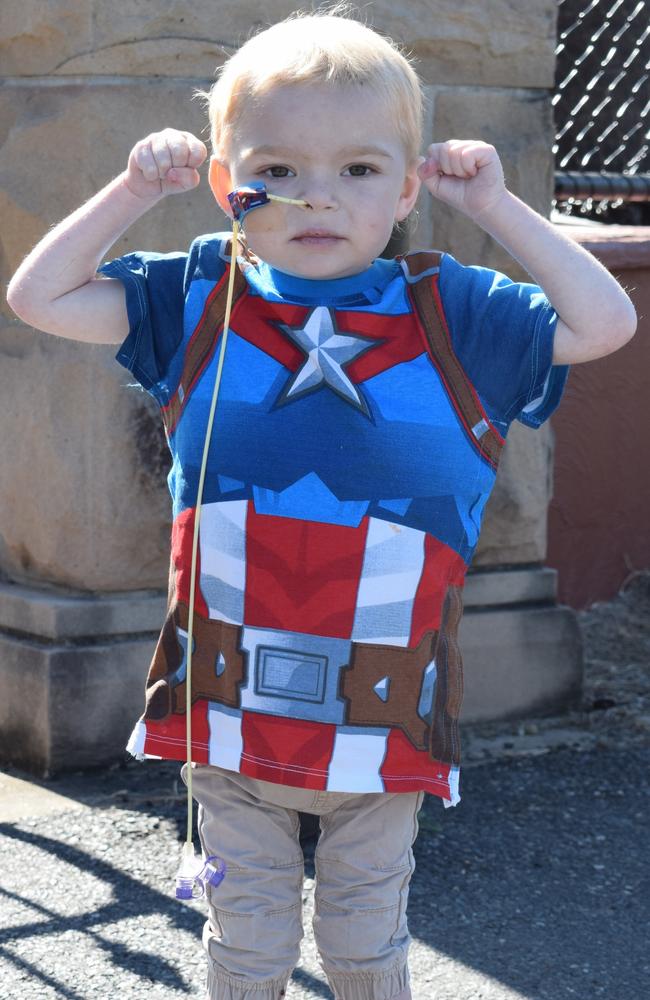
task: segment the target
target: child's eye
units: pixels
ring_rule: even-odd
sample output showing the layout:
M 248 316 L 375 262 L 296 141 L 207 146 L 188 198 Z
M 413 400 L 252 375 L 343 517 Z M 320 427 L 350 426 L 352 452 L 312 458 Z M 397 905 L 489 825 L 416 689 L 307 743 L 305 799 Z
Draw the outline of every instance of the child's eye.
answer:
M 371 173 L 377 172 L 371 167 L 364 164 L 354 164 L 345 169 L 350 176 L 361 177 L 367 176 Z
M 285 166 L 279 165 L 274 165 L 264 170 L 263 173 L 274 178 L 285 178 L 291 176 L 295 176 L 293 172 Z

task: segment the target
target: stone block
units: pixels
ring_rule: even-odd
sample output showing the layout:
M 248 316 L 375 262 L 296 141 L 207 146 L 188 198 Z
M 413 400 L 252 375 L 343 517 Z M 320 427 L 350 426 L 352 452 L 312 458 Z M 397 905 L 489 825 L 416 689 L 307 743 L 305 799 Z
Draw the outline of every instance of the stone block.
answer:
M 0 760 L 45 775 L 60 771 L 105 765 L 121 758 L 131 730 L 144 707 L 144 686 L 147 670 L 155 645 L 153 640 L 130 640 L 105 644 L 45 644 L 24 638 L 0 633 L 1 695 L 0 702 Z
M 465 610 L 491 608 L 504 605 L 517 606 L 536 604 L 555 604 L 557 595 L 558 579 L 557 571 L 549 567 L 537 566 L 507 570 L 470 571 L 466 577 L 463 600 Z
M 425 83 L 449 86 L 471 85 L 497 87 L 552 87 L 554 78 L 556 35 L 556 0 L 538 0 L 534 4 L 523 0 L 493 0 L 488 4 L 479 0 L 467 0 L 461 4 L 448 0 L 433 4 L 428 0 L 418 0 L 398 5 L 386 0 L 376 0 L 372 5 L 371 21 L 374 27 L 390 36 L 415 56 L 417 69 Z
M 215 68 L 251 34 L 307 5 L 286 0 L 268 0 L 263 9 L 254 0 L 239 0 L 237 4 L 199 0 L 193 4 L 170 2 L 143 5 L 139 0 L 122 0 L 118 10 L 112 4 L 97 4 L 87 0 L 56 0 L 45 5 L 34 0 L 27 0 L 11 6 L 4 16 L 0 52 L 6 75 L 101 75 L 197 77 L 211 79 Z M 397 6 L 389 0 L 377 0 L 360 11 L 363 19 L 411 52 L 425 81 L 435 83 L 549 87 L 553 84 L 556 11 L 555 0 L 494 0 L 488 5 L 477 0 L 460 4 L 445 0 L 432 7 L 430 0 L 414 0 Z
M 124 594 L 105 594 L 101 596 L 75 595 L 67 592 L 28 587 L 8 582 L 0 582 L 0 629 L 29 636 L 36 636 L 45 641 L 65 640 L 73 642 L 99 636 L 107 639 L 143 633 L 157 634 L 165 618 L 166 610 L 166 594 L 158 591 L 134 591 Z
M 464 614 L 459 631 L 459 641 L 463 657 L 465 681 L 461 722 L 480 722 L 561 713 L 578 704 L 582 688 L 583 670 L 582 641 L 575 614 L 570 608 L 549 606 L 477 610 Z
M 5 76 L 35 76 L 53 73 L 68 60 L 75 51 L 87 51 L 91 48 L 92 26 L 92 13 L 90 4 L 72 0 L 52 0 L 46 5 L 34 0 L 24 0 L 20 3 L 5 4 L 0 32 L 0 61 Z
M 157 592 L 135 592 L 127 596 L 82 597 L 5 583 L 0 584 L 0 760 L 40 774 L 105 765 L 122 757 L 131 729 L 144 708 L 144 684 L 159 630 L 165 617 L 165 597 Z
M 171 502 L 164 479 L 170 462 L 156 403 L 141 390 L 127 387 L 132 378 L 115 363 L 113 347 L 84 344 L 43 334 L 18 325 L 0 329 L 0 394 L 6 406 L 2 443 L 2 466 L 11 473 L 1 477 L 0 498 L 3 514 L 0 530 L 0 572 L 12 579 L 26 583 L 38 581 L 89 592 L 166 586 L 170 542 Z
M 46 87 L 32 83 L 11 82 L 0 89 L 0 213 L 4 222 L 0 235 L 3 265 L 7 280 L 31 247 L 52 227 L 125 169 L 134 143 L 151 133 L 170 126 L 192 132 L 208 144 L 207 118 L 198 102 L 192 100 L 193 82 L 162 79 L 119 82 L 89 81 L 82 86 L 64 81 Z M 186 249 L 193 236 L 222 229 L 228 225 L 207 184 L 207 163 L 201 168 L 202 182 L 193 192 L 171 195 L 135 223 L 106 256 L 115 256 L 133 249 L 167 251 Z M 5 315 L 14 318 L 5 303 Z
M 459 643 L 463 657 L 465 680 L 461 722 L 479 722 L 563 713 L 580 702 L 583 679 L 582 639 L 576 615 L 572 609 L 557 604 L 558 573 L 549 567 L 536 566 L 509 570 L 469 571 L 464 592 L 464 613 L 459 630 Z

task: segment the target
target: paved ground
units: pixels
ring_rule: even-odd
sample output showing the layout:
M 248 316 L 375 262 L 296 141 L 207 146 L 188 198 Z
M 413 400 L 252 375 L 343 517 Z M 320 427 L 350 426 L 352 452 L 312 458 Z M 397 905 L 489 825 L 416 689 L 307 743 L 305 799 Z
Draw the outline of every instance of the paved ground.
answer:
M 478 764 L 466 770 L 461 805 L 445 811 L 436 799 L 427 796 L 422 814 L 410 904 L 411 962 L 414 1000 L 558 1000 L 562 998 L 636 1000 L 650 995 L 650 889 L 647 864 L 650 746 L 621 751 L 605 747 L 584 751 L 564 749 Z M 200 938 L 203 916 L 200 904 L 179 904 L 171 896 L 185 817 L 172 765 L 150 762 L 98 774 L 67 778 L 47 786 L 62 796 L 31 817 L 0 824 L 0 996 L 3 1000 L 202 997 L 203 969 Z M 313 902 L 313 844 L 306 846 L 303 956 L 289 987 L 288 1000 L 331 998 L 316 954 L 310 925 Z
M 650 891 L 648 861 L 650 817 L 650 573 L 637 574 L 617 600 L 580 613 L 586 668 L 584 704 L 565 717 L 486 726 L 465 733 L 466 762 L 461 787 L 462 803 L 448 811 L 433 797 L 426 797 L 421 817 L 409 911 L 414 1000 L 640 1000 L 650 997 Z M 130 762 L 104 771 L 38 782 L 10 770 L 0 775 L 0 1000 L 139 1000 L 143 998 L 202 1000 L 204 973 L 200 934 L 204 917 L 200 904 L 180 904 L 173 899 L 174 878 L 184 831 L 184 798 L 176 764 Z M 316 954 L 311 927 L 313 888 L 313 842 L 306 844 L 303 956 L 289 986 L 288 1000 L 331 998 Z

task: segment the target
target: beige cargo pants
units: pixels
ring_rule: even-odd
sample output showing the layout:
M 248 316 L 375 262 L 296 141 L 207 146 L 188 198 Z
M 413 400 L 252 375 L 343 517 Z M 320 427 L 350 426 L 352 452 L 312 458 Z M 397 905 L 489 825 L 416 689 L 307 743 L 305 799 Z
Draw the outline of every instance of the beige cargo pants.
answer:
M 217 854 L 226 861 L 227 873 L 222 883 L 208 894 L 209 914 L 203 938 L 208 958 L 208 995 L 211 1000 L 281 1000 L 299 956 L 303 930 L 302 917 L 303 855 L 299 840 L 299 811 L 319 815 L 321 832 L 315 855 L 315 911 L 312 929 L 324 972 L 337 1000 L 406 1000 L 410 997 L 407 958 L 410 942 L 406 914 L 410 878 L 415 868 L 412 847 L 418 832 L 417 816 L 425 793 L 344 793 L 309 790 L 266 782 L 215 766 L 193 765 L 193 795 L 199 804 L 198 831 L 205 854 Z

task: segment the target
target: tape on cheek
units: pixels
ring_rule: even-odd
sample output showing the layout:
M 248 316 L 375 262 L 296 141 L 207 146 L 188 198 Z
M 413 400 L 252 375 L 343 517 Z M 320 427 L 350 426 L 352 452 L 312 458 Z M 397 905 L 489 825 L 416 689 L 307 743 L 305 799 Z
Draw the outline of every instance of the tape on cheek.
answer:
M 305 201 L 271 194 L 267 191 L 266 186 L 263 182 L 239 187 L 227 195 L 235 220 L 240 221 L 253 209 L 269 204 L 271 201 L 281 203 L 294 205 L 304 208 L 312 207 Z
M 227 195 L 230 204 L 234 219 L 240 222 L 247 213 L 256 208 L 260 207 L 269 203 L 269 198 L 264 183 L 259 184 L 239 187 L 234 190 Z

